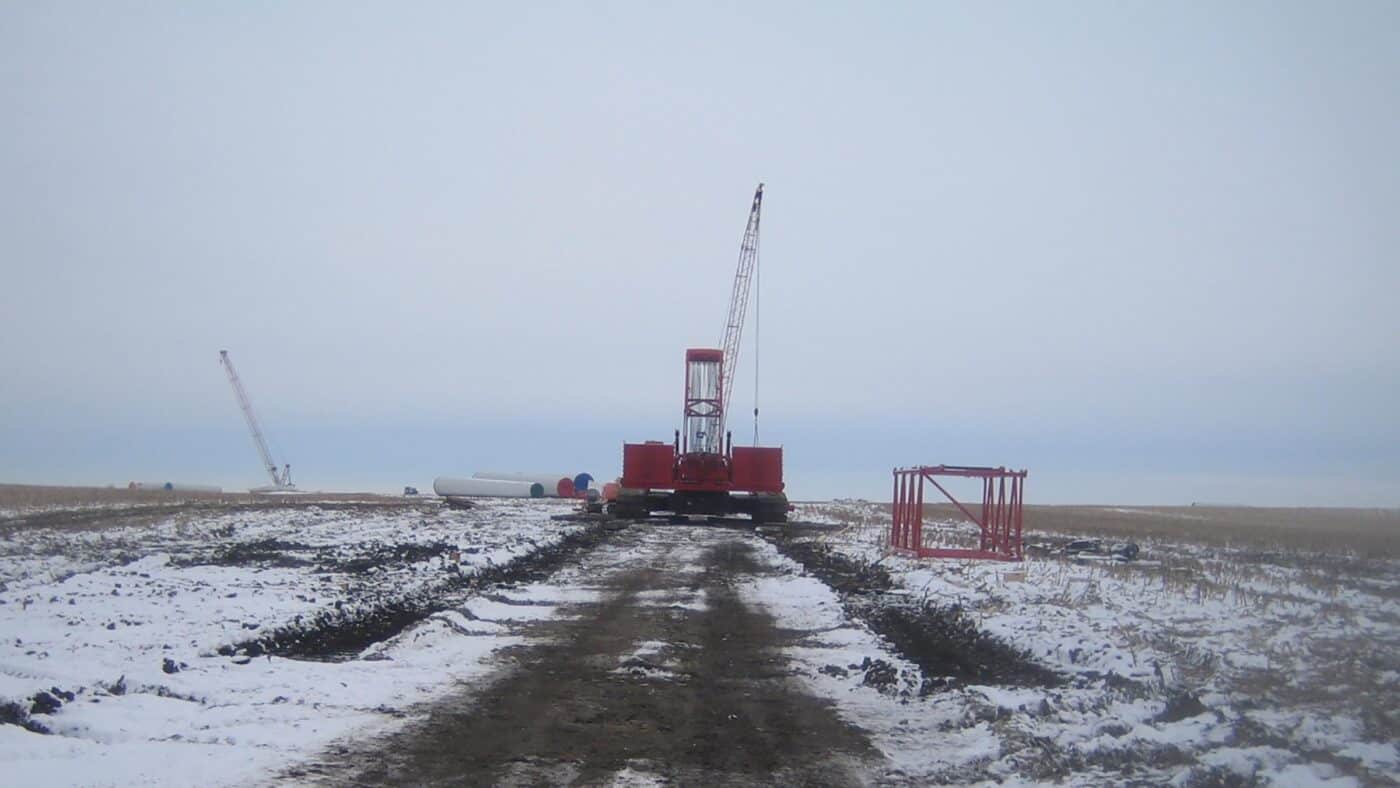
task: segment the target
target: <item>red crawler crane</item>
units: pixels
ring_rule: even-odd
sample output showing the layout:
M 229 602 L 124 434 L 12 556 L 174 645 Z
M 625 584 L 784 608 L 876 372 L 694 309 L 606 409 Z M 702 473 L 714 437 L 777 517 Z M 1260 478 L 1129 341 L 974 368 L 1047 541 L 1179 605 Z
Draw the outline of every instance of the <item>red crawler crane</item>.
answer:
M 645 517 L 654 511 L 716 515 L 749 514 L 755 522 L 780 522 L 786 520 L 788 504 L 784 491 L 781 447 L 735 446 L 725 427 L 752 277 L 757 263 L 763 183 L 755 193 L 740 252 L 721 348 L 694 348 L 687 350 L 682 428 L 676 431 L 674 442 L 625 443 L 623 447 L 623 475 L 611 511 L 618 517 Z

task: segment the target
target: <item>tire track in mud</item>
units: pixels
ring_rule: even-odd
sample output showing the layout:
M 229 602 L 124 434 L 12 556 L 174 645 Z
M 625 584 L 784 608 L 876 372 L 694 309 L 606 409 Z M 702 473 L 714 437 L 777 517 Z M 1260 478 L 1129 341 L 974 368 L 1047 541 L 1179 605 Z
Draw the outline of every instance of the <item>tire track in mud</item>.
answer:
M 533 582 L 544 578 L 581 553 L 596 548 L 611 532 L 603 523 L 595 523 L 504 564 L 482 568 L 465 575 L 453 575 L 437 585 L 400 596 L 386 596 L 363 604 L 322 610 L 309 619 L 279 628 L 271 634 L 222 647 L 220 653 L 227 656 L 238 654 L 254 657 L 268 654 L 309 660 L 340 661 L 351 659 L 369 646 L 393 637 L 433 614 L 454 608 L 466 598 L 487 587 L 502 583 Z
M 534 644 L 509 650 L 516 667 L 480 688 L 468 688 L 429 707 L 422 719 L 362 750 L 340 749 L 329 763 L 312 764 L 287 776 L 333 784 L 466 784 L 475 785 L 604 784 L 624 773 L 681 784 L 768 785 L 858 785 L 878 755 L 863 732 L 843 721 L 829 702 L 812 696 L 796 681 L 783 649 L 804 635 L 779 629 L 767 612 L 742 603 L 735 582 L 772 569 L 756 563 L 750 538 L 707 528 L 634 528 L 566 572 L 602 592 L 601 600 L 572 607 L 573 617 L 534 624 L 527 635 Z
M 1050 687 L 1064 684 L 1065 677 L 1035 662 L 1030 655 L 980 630 L 959 607 L 938 605 L 889 593 L 896 587 L 886 571 L 878 566 L 855 561 L 816 541 L 775 537 L 768 540 L 783 554 L 837 592 L 848 616 L 864 623 L 887 640 L 902 657 L 919 666 L 924 676 L 923 694 L 961 682 L 998 685 Z

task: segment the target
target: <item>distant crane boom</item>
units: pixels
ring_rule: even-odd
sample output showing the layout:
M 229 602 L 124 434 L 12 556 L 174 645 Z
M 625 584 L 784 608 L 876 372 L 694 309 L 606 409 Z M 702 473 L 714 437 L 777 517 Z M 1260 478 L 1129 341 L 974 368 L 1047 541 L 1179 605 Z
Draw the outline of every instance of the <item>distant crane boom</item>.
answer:
M 280 472 L 273 459 L 254 412 L 248 396 L 235 370 L 226 350 L 220 350 L 220 359 L 245 418 L 254 442 L 264 466 L 276 488 L 291 488 L 290 465 L 285 466 Z
M 758 260 L 760 219 L 764 184 L 760 183 L 755 192 L 746 228 L 742 240 L 729 308 L 725 324 L 721 347 L 723 352 L 721 364 L 722 404 L 719 435 L 723 435 L 727 418 L 747 308 L 751 281 Z

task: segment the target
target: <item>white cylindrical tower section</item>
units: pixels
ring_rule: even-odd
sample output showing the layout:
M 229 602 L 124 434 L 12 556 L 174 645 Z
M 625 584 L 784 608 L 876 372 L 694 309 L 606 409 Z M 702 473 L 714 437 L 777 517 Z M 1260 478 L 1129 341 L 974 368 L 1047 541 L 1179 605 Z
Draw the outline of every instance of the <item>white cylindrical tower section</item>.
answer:
M 504 497 L 519 498 L 542 497 L 548 492 L 553 492 L 537 482 L 451 477 L 439 477 L 434 480 L 433 490 L 437 495 L 447 497 Z
M 473 474 L 471 478 L 482 480 L 497 480 L 523 482 L 534 484 L 538 482 L 545 490 L 546 496 L 554 496 L 556 487 L 560 480 L 566 478 L 572 479 L 575 474 L 560 473 L 511 472 L 481 471 Z

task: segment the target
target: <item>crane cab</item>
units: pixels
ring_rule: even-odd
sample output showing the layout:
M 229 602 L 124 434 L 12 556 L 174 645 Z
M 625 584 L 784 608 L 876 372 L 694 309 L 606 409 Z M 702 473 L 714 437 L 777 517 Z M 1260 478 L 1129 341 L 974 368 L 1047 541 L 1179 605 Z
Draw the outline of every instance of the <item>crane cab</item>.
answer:
M 725 437 L 721 433 L 723 429 L 723 352 L 717 349 L 698 348 L 686 350 L 684 405 L 680 445 L 676 447 L 675 483 L 677 487 L 711 491 L 727 491 L 731 485 Z
M 686 350 L 685 359 L 686 366 L 682 436 L 682 443 L 678 450 L 682 454 L 722 454 L 723 450 L 721 438 L 723 407 L 723 352 L 717 349 L 694 348 Z

